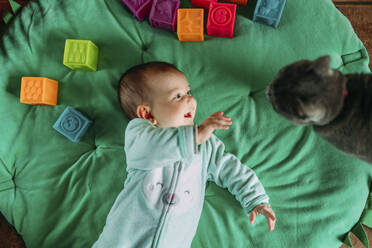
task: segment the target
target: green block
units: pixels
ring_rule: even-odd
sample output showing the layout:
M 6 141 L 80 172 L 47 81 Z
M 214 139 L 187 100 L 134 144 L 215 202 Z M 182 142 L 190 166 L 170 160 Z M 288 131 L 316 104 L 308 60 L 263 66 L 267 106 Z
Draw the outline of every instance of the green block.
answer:
M 92 42 L 88 40 L 80 40 L 66 39 L 64 54 L 63 63 L 65 65 L 73 70 L 90 70 L 95 71 L 97 70 L 98 54 L 98 47 Z

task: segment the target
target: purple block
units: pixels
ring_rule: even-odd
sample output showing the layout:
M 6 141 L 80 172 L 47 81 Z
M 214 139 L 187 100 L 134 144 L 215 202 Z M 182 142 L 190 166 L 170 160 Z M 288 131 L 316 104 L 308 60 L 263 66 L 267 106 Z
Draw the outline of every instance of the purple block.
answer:
M 153 0 L 122 0 L 123 2 L 131 11 L 136 17 L 139 21 L 143 21 L 144 19 L 149 13 L 151 9 L 152 3 Z
M 179 8 L 180 4 L 180 0 L 153 0 L 153 2 L 149 17 L 150 24 L 154 27 L 164 29 L 166 29 L 174 32 L 176 29 L 177 9 Z

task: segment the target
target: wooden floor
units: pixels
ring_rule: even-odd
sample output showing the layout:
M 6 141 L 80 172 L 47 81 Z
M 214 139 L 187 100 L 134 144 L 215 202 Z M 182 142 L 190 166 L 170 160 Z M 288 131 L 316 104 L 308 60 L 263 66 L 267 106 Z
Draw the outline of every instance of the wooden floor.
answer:
M 371 60 L 372 56 L 372 0 L 333 0 L 334 3 L 339 10 L 349 19 L 357 34 L 364 44 L 368 51 L 370 59 L 370 63 L 369 66 L 372 71 L 372 64 Z

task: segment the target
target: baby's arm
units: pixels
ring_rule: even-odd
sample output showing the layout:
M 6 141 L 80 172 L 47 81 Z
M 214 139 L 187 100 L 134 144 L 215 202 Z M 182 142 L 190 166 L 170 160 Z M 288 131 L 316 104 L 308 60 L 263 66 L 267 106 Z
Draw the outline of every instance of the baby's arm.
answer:
M 128 125 L 125 134 L 125 144 L 124 148 L 126 153 L 126 159 L 129 168 L 148 170 L 169 165 L 177 161 L 184 159 L 189 159 L 195 154 L 196 148 L 196 126 L 183 126 L 176 128 L 161 128 L 153 126 L 150 122 L 144 119 L 133 119 Z
M 230 193 L 232 193 L 241 204 L 246 214 L 251 213 L 251 222 L 255 220 L 256 215 L 262 213 L 267 217 L 269 215 L 268 208 L 270 208 L 269 204 L 269 198 L 264 189 L 261 183 L 254 172 L 249 168 L 241 163 L 239 159 L 233 155 L 225 152 L 225 145 L 213 134 L 207 143 L 207 147 L 210 158 L 207 175 L 208 175 L 208 180 L 214 181 L 219 186 L 228 189 Z M 273 216 L 268 218 L 270 229 L 274 227 L 275 221 L 275 213 Z M 267 205 L 261 213 L 261 207 L 261 205 Z

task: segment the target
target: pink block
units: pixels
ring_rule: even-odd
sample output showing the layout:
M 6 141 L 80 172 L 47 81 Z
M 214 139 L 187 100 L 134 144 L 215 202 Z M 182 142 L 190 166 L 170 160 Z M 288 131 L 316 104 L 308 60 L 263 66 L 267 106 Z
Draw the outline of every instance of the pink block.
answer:
M 151 26 L 162 29 L 166 29 L 174 32 L 176 29 L 176 27 L 177 11 L 180 5 L 180 0 L 153 0 L 153 2 L 149 17 L 149 21 L 151 25 Z
M 236 14 L 236 8 L 237 8 L 236 4 L 220 3 L 211 2 L 210 4 L 207 25 L 207 32 L 209 36 L 216 36 L 221 37 L 232 38 L 233 36 L 235 22 Z
M 122 0 L 122 1 L 131 11 L 136 17 L 139 21 L 143 21 L 145 17 L 149 14 L 153 0 Z
M 217 0 L 191 0 L 191 4 L 195 6 L 200 7 L 207 9 L 209 9 L 209 6 L 211 2 L 217 2 Z

